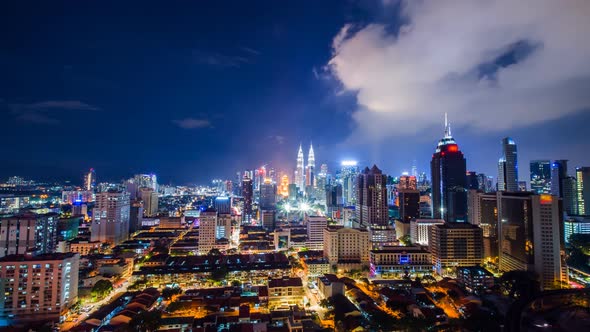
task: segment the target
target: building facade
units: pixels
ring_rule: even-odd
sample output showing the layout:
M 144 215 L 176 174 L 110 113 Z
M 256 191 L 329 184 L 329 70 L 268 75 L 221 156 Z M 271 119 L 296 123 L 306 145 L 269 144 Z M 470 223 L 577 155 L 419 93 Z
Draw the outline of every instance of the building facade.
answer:
M 129 230 L 130 208 L 130 204 L 129 193 L 116 191 L 99 192 L 96 196 L 95 208 L 93 210 L 93 219 L 91 225 L 91 241 L 107 242 L 116 245 L 128 239 Z
M 356 212 L 357 222 L 361 225 L 374 225 L 385 226 L 389 225 L 389 220 L 387 198 L 387 177 L 375 164 L 371 169 L 365 168 L 361 174 L 357 178 L 357 193 Z
M 430 229 L 429 246 L 435 271 L 441 275 L 445 275 L 454 274 L 457 267 L 480 265 L 483 260 L 483 234 L 482 229 L 477 226 L 467 223 L 446 223 L 441 225 L 435 225 Z

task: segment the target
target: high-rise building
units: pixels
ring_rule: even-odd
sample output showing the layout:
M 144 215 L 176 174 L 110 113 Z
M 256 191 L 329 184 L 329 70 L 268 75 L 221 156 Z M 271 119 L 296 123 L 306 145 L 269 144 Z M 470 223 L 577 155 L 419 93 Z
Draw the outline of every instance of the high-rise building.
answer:
M 578 214 L 583 215 L 590 214 L 590 167 L 580 167 L 576 168 L 577 198 L 578 210 Z
M 246 222 L 250 222 L 252 218 L 253 211 L 252 207 L 253 201 L 253 184 L 251 179 L 246 176 L 242 180 L 242 191 L 243 203 L 242 220 Z
M 563 198 L 564 193 L 563 192 L 564 188 L 562 186 L 564 181 L 568 175 L 568 160 L 554 160 L 551 164 L 551 194 L 558 197 Z
M 498 163 L 498 191 L 505 191 L 514 192 L 519 191 L 518 176 L 517 147 L 513 139 L 506 137 L 502 141 L 502 150 L 503 154 Z
M 385 226 L 389 225 L 389 220 L 387 198 L 387 177 L 375 164 L 370 170 L 367 166 L 357 178 L 357 197 L 356 212 L 357 222 L 361 225 L 374 225 Z
M 483 234 L 484 258 L 492 258 L 498 256 L 498 240 L 497 225 L 498 221 L 497 212 L 497 202 L 496 193 L 487 193 L 474 190 L 469 190 L 468 195 L 468 219 L 469 223 L 476 225 L 482 228 Z
M 231 214 L 231 210 L 232 202 L 231 198 L 227 196 L 219 196 L 214 199 L 213 204 L 213 208 L 220 214 Z
M 95 172 L 94 168 L 90 168 L 89 172 L 84 176 L 84 189 L 88 191 L 92 191 L 92 192 L 96 190 L 96 172 Z
M 445 132 L 444 136 L 439 142 L 431 160 L 432 183 L 432 204 L 433 218 L 437 219 L 441 218 L 448 222 L 466 222 L 467 206 L 466 179 L 466 160 L 452 136 L 450 126 L 445 116 Z
M 323 229 L 324 257 L 327 258 L 330 264 L 336 264 L 343 263 L 349 265 L 353 264 L 364 265 L 369 265 L 371 245 L 368 231 L 364 229 L 345 228 L 341 226 L 328 226 Z
M 73 190 L 69 191 L 62 191 L 62 204 L 68 204 L 72 205 L 78 203 L 83 203 L 94 202 L 94 197 L 95 195 L 93 191 L 81 190 Z
M 295 183 L 299 189 L 299 190 L 304 191 L 305 187 L 305 177 L 304 170 L 305 172 L 304 161 L 304 156 L 302 148 L 300 144 L 297 156 L 297 161 L 295 173 Z
M 492 192 L 496 191 L 493 185 L 494 180 L 492 176 L 487 176 L 483 173 L 479 173 L 478 175 L 477 173 L 478 181 L 478 189 L 486 193 Z
M 325 164 L 321 164 L 320 169 L 320 173 L 318 173 L 324 176 L 327 177 L 328 173 L 328 165 L 324 163 Z
M 130 235 L 140 230 L 142 226 L 143 216 L 143 202 L 140 200 L 132 200 L 130 202 L 130 206 L 129 229 L 129 233 Z
M 217 231 L 218 217 L 218 213 L 213 209 L 207 209 L 201 212 L 199 218 L 199 226 L 198 249 L 198 255 L 204 255 L 208 254 L 211 249 L 215 248 Z
M 469 190 L 475 189 L 476 190 L 480 189 L 479 181 L 479 177 L 477 173 L 473 171 L 468 171 L 466 174 L 466 189 Z
M 571 235 L 576 234 L 590 234 L 590 218 L 586 216 L 569 216 L 564 222 L 564 239 L 565 243 L 569 245 Z
M 407 189 L 412 190 L 417 190 L 417 180 L 415 176 L 405 175 L 403 175 L 399 177 L 399 181 L 397 186 L 398 190 L 403 190 Z
M 559 288 L 559 282 L 567 282 L 567 273 L 565 273 L 565 263 L 562 264 L 564 248 L 564 240 L 561 228 L 563 219 L 560 198 L 546 194 L 538 195 L 526 193 L 499 192 L 497 197 L 498 211 L 499 257 L 499 270 L 504 272 L 513 270 L 534 271 L 539 275 L 543 289 Z
M 532 160 L 530 163 L 530 181 L 531 191 L 537 194 L 547 194 L 552 193 L 552 182 L 551 161 L 547 160 Z M 557 178 L 556 181 L 560 181 Z
M 141 187 L 143 188 L 139 188 L 139 196 L 143 202 L 144 213 L 146 217 L 153 217 L 157 215 L 158 211 L 158 206 L 159 202 L 158 193 L 151 188 L 145 187 Z
M 274 231 L 276 224 L 275 222 L 276 212 L 273 208 L 273 210 L 264 210 L 264 209 L 260 211 L 260 214 L 261 226 L 270 231 Z
M 276 202 L 277 186 L 271 180 L 267 178 L 261 186 L 260 191 L 260 208 L 264 210 L 272 210 L 276 209 Z
M 308 247 L 312 248 L 315 250 L 323 250 L 323 234 L 324 230 L 327 226 L 327 218 L 323 216 L 306 216 L 305 222 L 307 229 Z
M 429 246 L 433 261 L 434 268 L 438 274 L 445 275 L 452 274 L 457 267 L 473 266 L 482 264 L 483 258 L 483 242 L 482 229 L 475 225 L 468 223 L 461 223 L 451 222 L 432 226 L 429 235 Z
M 289 179 L 288 175 L 283 175 L 281 178 L 281 180 L 279 190 L 279 195 L 283 198 L 287 198 L 289 195 Z
M 412 244 L 419 244 L 425 246 L 429 246 L 429 238 L 430 228 L 435 225 L 441 225 L 445 223 L 445 221 L 441 219 L 412 219 L 410 222 L 410 236 Z
M 306 174 L 305 179 L 306 183 L 306 187 L 315 187 L 315 158 L 314 154 L 313 147 L 314 146 L 310 145 L 310 149 L 308 155 L 308 161 L 306 167 Z
M 578 209 L 577 190 L 577 182 L 575 177 L 569 176 L 564 178 L 562 182 L 561 187 L 563 195 L 563 201 L 564 211 L 569 215 L 578 215 L 579 213 Z
M 337 183 L 333 185 L 326 185 L 325 189 L 326 193 L 326 213 L 328 216 L 332 216 L 343 208 L 342 199 L 343 192 L 341 184 Z
M 136 185 L 137 190 L 138 189 L 144 187 L 153 189 L 153 191 L 157 192 L 158 188 L 157 177 L 155 174 L 137 174 L 136 176 L 135 174 L 133 181 Z
M 129 193 L 117 191 L 100 192 L 96 196 L 96 202 L 93 211 L 93 219 L 91 225 L 91 241 L 107 242 L 116 245 L 128 239 L 130 212 L 130 206 Z
M 11 255 L 0 258 L 0 294 L 0 319 L 5 323 L 20 323 L 36 321 L 62 321 L 63 315 L 78 299 L 78 289 L 79 253 L 54 253 L 35 256 L 29 255 Z
M 356 204 L 357 184 L 357 175 L 359 174 L 359 170 L 356 161 L 349 160 L 341 162 L 341 170 L 338 177 L 338 180 L 342 186 L 342 196 L 343 202 L 341 203 L 345 206 L 352 206 Z
M 398 190 L 399 208 L 400 219 L 408 222 L 412 219 L 420 218 L 420 194 L 419 190 L 405 189 Z
M 54 253 L 57 247 L 59 215 L 55 213 L 40 215 L 32 213 L 26 213 L 18 215 L 0 218 L 0 235 L 0 257 L 11 255 L 31 253 L 35 254 Z

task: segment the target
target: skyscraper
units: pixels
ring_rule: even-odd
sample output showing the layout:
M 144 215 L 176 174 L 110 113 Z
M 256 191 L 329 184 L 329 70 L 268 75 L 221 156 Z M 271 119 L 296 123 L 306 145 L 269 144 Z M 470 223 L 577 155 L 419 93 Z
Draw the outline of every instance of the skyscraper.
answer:
M 568 166 L 567 164 L 568 160 L 554 160 L 551 164 L 551 194 L 558 197 L 563 198 L 564 193 L 563 182 L 568 175 Z
M 158 211 L 158 207 L 159 201 L 158 194 L 151 188 L 143 187 L 139 189 L 139 195 L 143 203 L 143 209 L 145 217 L 152 217 L 157 215 Z
M 357 161 L 347 160 L 341 162 L 341 169 L 338 180 L 342 186 L 342 197 L 344 206 L 351 206 L 356 204 L 356 199 L 357 185 L 356 181 L 359 170 L 357 165 Z
M 399 199 L 399 210 L 400 218 L 404 221 L 408 222 L 412 219 L 419 218 L 420 216 L 420 193 L 418 190 L 406 189 L 402 189 L 398 191 Z
M 91 226 L 91 241 L 107 242 L 116 245 L 128 239 L 130 212 L 130 204 L 129 193 L 117 191 L 102 192 L 96 195 L 96 201 L 93 213 L 93 218 Z
M 2 236 L 0 239 L 0 257 L 17 254 L 22 254 L 31 253 L 38 254 L 51 253 L 55 252 L 57 246 L 59 215 L 56 213 L 52 213 L 41 215 L 28 212 L 28 213 L 0 218 L 0 233 Z
M 218 213 L 213 209 L 208 209 L 201 212 L 199 218 L 199 232 L 198 251 L 199 255 L 204 255 L 208 254 L 211 249 L 215 248 L 216 240 L 216 234 L 218 218 Z M 250 182 L 251 185 L 251 179 Z
M 277 187 L 268 177 L 261 186 L 260 191 L 260 208 L 263 210 L 275 210 L 276 206 L 276 201 Z
M 580 214 L 578 210 L 577 189 L 577 183 L 576 178 L 572 176 L 569 176 L 562 180 L 563 200 L 564 211 L 569 215 L 576 215 Z
M 253 186 L 252 179 L 245 175 L 242 181 L 242 191 L 243 203 L 242 220 L 246 222 L 250 222 L 252 218 L 252 214 L 253 212 L 252 208 L 253 198 Z
M 432 191 L 432 204 L 433 218 L 437 219 L 441 218 L 448 222 L 466 221 L 467 207 L 466 178 L 466 161 L 457 144 L 451 134 L 451 129 L 445 114 L 445 132 L 444 136 L 439 142 L 431 161 Z
M 498 163 L 498 191 L 505 191 L 514 192 L 519 191 L 518 176 L 517 147 L 513 139 L 506 137 L 502 141 L 502 148 L 503 154 Z
M 96 187 L 96 174 L 94 168 L 90 168 L 89 172 L 85 175 L 84 180 L 84 184 L 85 190 L 90 191 L 95 191 Z
M 458 223 L 453 222 L 435 225 L 430 228 L 428 244 L 431 252 L 434 268 L 438 274 L 444 275 L 459 267 L 481 265 L 483 258 L 483 252 L 482 248 L 483 240 L 482 229 L 474 225 L 467 223 Z
M 563 223 L 560 198 L 546 194 L 536 195 L 529 193 L 507 192 L 498 192 L 497 196 L 499 245 L 499 270 L 503 272 L 515 270 L 534 271 L 539 275 L 543 289 L 559 288 L 559 282 L 567 282 L 567 274 L 562 263 L 561 253 L 564 248 L 564 242 L 561 228 Z
M 370 170 L 367 166 L 357 178 L 357 193 L 356 212 L 357 222 L 362 225 L 370 225 L 385 226 L 389 225 L 389 220 L 387 198 L 387 177 L 375 164 Z
M 310 145 L 310 149 L 308 155 L 308 160 L 306 168 L 306 174 L 305 178 L 307 187 L 315 187 L 315 158 L 314 154 L 313 147 L 314 146 Z
M 417 180 L 415 176 L 403 175 L 401 177 L 400 175 L 398 186 L 397 185 L 398 190 L 402 190 L 406 189 L 413 190 L 417 190 Z
M 300 144 L 297 156 L 297 162 L 295 174 L 295 183 L 299 189 L 299 190 L 304 191 L 305 187 L 305 178 L 304 173 L 305 169 L 304 164 L 304 156 L 302 148 Z
M 537 194 L 548 194 L 552 192 L 552 179 L 551 162 L 548 160 L 532 160 L 530 163 L 530 181 L 531 191 Z M 559 181 L 559 178 L 554 180 Z
M 590 167 L 580 167 L 576 169 L 577 195 L 578 210 L 578 214 L 583 215 L 589 214 L 590 210 Z
M 280 185 L 278 190 L 279 194 L 280 195 L 284 198 L 287 198 L 289 195 L 289 178 L 286 174 L 281 177 Z

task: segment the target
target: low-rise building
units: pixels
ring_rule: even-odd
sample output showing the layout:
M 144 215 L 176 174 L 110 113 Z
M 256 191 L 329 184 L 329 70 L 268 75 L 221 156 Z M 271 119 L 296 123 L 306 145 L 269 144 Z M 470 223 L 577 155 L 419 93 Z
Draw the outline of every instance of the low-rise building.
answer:
M 468 291 L 474 293 L 479 293 L 494 286 L 494 277 L 492 273 L 482 267 L 478 266 L 471 266 L 469 267 L 461 267 L 457 268 L 457 279 L 460 284 Z
M 386 279 L 397 278 L 405 274 L 412 275 L 417 275 L 430 274 L 433 270 L 431 253 L 421 247 L 394 246 L 384 248 L 380 250 L 371 250 L 370 254 L 371 262 L 371 267 L 370 271 L 373 278 L 380 279 Z
M 303 306 L 303 298 L 304 292 L 301 278 L 290 278 L 286 277 L 281 279 L 271 279 L 268 284 L 269 302 L 269 307 L 286 306 L 296 305 Z
M 318 277 L 318 288 L 325 298 L 329 298 L 337 294 L 344 294 L 345 289 L 344 284 L 336 275 L 332 274 L 325 274 L 325 275 Z

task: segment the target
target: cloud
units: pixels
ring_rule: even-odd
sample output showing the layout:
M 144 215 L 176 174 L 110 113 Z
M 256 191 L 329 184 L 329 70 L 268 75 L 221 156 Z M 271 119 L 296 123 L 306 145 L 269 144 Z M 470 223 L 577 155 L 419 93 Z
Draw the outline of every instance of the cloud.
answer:
M 333 55 L 327 66 L 344 90 L 356 93 L 358 108 L 353 115 L 358 130 L 351 137 L 378 140 L 397 135 L 420 134 L 427 129 L 442 125 L 443 113 L 447 112 L 455 127 L 463 127 L 475 131 L 500 131 L 553 120 L 590 107 L 590 65 L 590 44 L 585 40 L 590 32 L 590 2 L 585 0 L 547 1 L 534 0 L 452 1 L 425 0 L 421 1 L 402 1 L 400 18 L 391 18 L 391 23 L 402 21 L 408 23 L 391 33 L 391 25 L 370 24 L 360 28 L 346 24 L 333 39 Z
M 210 128 L 212 127 L 212 125 L 210 121 L 206 119 L 184 118 L 186 119 L 178 120 L 173 120 L 172 122 L 181 128 L 186 129 Z
M 56 125 L 62 122 L 56 115 L 56 111 L 97 111 L 101 109 L 99 107 L 75 100 L 51 100 L 26 104 L 10 104 L 9 107 L 15 118 L 20 121 L 38 124 Z
M 286 139 L 286 137 L 285 136 L 277 135 L 270 135 L 272 136 L 268 136 L 268 138 L 275 141 L 277 143 L 275 144 L 281 145 L 285 143 Z
M 193 52 L 193 57 L 195 61 L 199 64 L 217 67 L 226 68 L 238 68 L 245 64 L 252 62 L 250 58 L 246 56 L 236 55 L 225 55 L 220 53 L 212 52 L 206 52 L 197 50 Z

